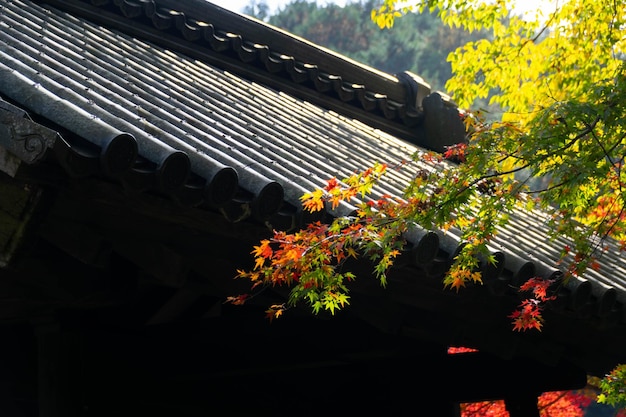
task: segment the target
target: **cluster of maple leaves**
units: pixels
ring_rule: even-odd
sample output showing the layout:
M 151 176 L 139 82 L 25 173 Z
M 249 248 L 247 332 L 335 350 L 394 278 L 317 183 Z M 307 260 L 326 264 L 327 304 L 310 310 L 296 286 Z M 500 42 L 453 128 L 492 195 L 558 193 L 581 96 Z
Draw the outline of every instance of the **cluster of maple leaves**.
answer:
M 303 209 L 312 212 L 328 209 L 333 210 L 344 202 L 355 202 L 357 208 L 352 215 L 336 217 L 330 224 L 315 222 L 296 232 L 273 231 L 273 237 L 261 240 L 253 249 L 254 267 L 250 270 L 237 270 L 237 277 L 251 280 L 253 294 L 268 287 L 284 286 L 290 289 L 287 303 L 270 305 L 265 313 L 270 320 L 280 317 L 288 308 L 302 301 L 308 303 L 315 314 L 325 310 L 333 314 L 350 302 L 347 284 L 355 279 L 354 274 L 341 267 L 347 259 L 363 257 L 373 262 L 374 274 L 384 287 L 387 282 L 387 272 L 406 245 L 404 234 L 420 220 L 431 221 L 425 213 L 438 212 L 433 196 L 445 195 L 446 190 L 436 188 L 429 193 L 420 190 L 429 188 L 437 172 L 419 169 L 403 198 L 383 194 L 375 198 L 367 198 L 388 169 L 386 164 L 376 163 L 371 167 L 342 180 L 330 178 L 324 187 L 305 194 L 301 197 Z M 541 311 L 545 303 L 555 298 L 549 292 L 552 281 L 536 277 L 523 284 L 519 291 L 531 293 L 510 316 L 515 330 L 541 329 L 543 321 Z M 468 235 L 468 244 L 464 245 L 444 280 L 444 285 L 458 291 L 469 282 L 481 283 L 481 272 L 477 269 L 478 261 L 472 249 L 484 244 L 489 239 L 475 233 Z M 430 154 L 422 155 L 422 159 L 430 163 L 441 163 L 445 160 L 464 161 L 466 145 L 451 146 L 444 155 Z M 242 304 L 254 295 L 245 294 L 227 298 L 229 303 Z M 395 168 L 400 169 L 409 163 L 403 162 Z M 462 221 L 462 216 L 457 216 L 458 222 Z
M 315 314 L 324 309 L 333 312 L 349 303 L 348 289 L 345 285 L 356 277 L 350 272 L 342 272 L 339 267 L 347 258 L 356 258 L 363 254 L 377 260 L 375 271 L 382 284 L 386 284 L 385 273 L 393 263 L 393 259 L 399 255 L 401 246 L 398 231 L 390 233 L 391 221 L 385 227 L 375 220 L 374 209 L 380 210 L 392 200 L 390 196 L 382 196 L 379 200 L 365 202 L 354 216 L 342 217 L 329 224 L 314 222 L 299 231 L 292 233 L 274 230 L 272 238 L 262 240 L 252 251 L 255 261 L 252 271 L 238 270 L 237 278 L 248 278 L 252 283 L 252 288 L 285 285 L 291 288 L 288 303 L 270 306 L 266 312 L 269 319 L 280 317 L 286 309 L 301 300 L 307 300 Z M 343 201 L 347 201 L 359 195 L 367 195 L 387 169 L 385 164 L 375 164 L 374 166 L 341 182 L 334 178 L 329 179 L 325 188 L 313 191 L 302 196 L 303 208 L 311 212 L 323 210 L 328 203 L 333 210 Z M 251 295 L 245 294 L 230 298 L 226 301 L 236 304 L 243 304 Z
M 543 319 L 541 313 L 542 306 L 547 302 L 555 299 L 556 295 L 550 295 L 549 290 L 550 286 L 555 283 L 551 280 L 538 277 L 533 277 L 520 286 L 520 292 L 531 292 L 533 296 L 522 300 L 518 310 L 514 311 L 509 317 L 513 319 L 514 330 L 521 331 L 521 330 L 534 329 L 541 330 Z

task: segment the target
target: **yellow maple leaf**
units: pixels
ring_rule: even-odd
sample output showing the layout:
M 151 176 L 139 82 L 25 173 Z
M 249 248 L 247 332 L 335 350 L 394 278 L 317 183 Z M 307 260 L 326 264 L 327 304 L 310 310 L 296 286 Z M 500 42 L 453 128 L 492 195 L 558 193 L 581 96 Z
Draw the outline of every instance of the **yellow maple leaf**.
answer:
M 261 257 L 256 257 L 255 260 L 255 264 L 254 268 L 255 270 L 259 269 L 263 267 L 265 262 L 265 258 Z
M 319 189 L 312 192 L 303 194 L 301 198 L 302 204 L 304 209 L 311 212 L 321 211 L 324 207 L 324 190 Z

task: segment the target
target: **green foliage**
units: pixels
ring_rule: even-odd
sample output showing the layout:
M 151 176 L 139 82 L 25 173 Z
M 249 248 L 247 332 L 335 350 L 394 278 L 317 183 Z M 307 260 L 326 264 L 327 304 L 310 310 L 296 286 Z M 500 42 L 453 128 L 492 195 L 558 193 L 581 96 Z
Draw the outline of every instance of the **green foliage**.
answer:
M 388 0 L 371 15 L 380 26 L 389 26 L 400 12 L 428 10 L 438 15 L 445 24 L 471 31 L 479 29 L 491 31 L 489 38 L 467 43 L 449 55 L 454 74 L 447 84 L 447 88 L 462 106 L 469 106 L 478 98 L 488 98 L 504 110 L 501 120 L 488 123 L 480 122 L 470 139 L 466 163 L 459 167 L 461 177 L 478 179 L 490 176 L 510 182 L 510 174 L 525 172 L 546 179 L 541 188 L 530 189 L 524 182 L 512 187 L 500 197 L 510 202 L 504 203 L 482 198 L 481 207 L 493 207 L 494 214 L 510 208 L 520 191 L 539 197 L 540 207 L 553 213 L 550 230 L 553 237 L 566 236 L 574 242 L 575 262 L 571 263 L 569 272 L 580 276 L 588 266 L 595 266 L 606 238 L 610 236 L 624 242 L 624 174 L 622 168 L 626 146 L 624 121 L 626 117 L 624 47 L 626 30 L 623 22 L 626 10 L 623 3 L 572 0 L 562 3 L 542 19 L 517 16 L 510 13 L 511 1 L 429 1 L 396 7 L 397 1 Z M 481 216 L 487 214 L 488 222 L 498 222 L 498 216 L 483 210 Z M 570 219 L 576 219 L 590 227 L 581 227 Z
M 531 209 L 535 202 L 544 210 L 552 213 L 549 229 L 553 238 L 568 237 L 573 243 L 573 247 L 564 247 L 562 253 L 569 276 L 584 274 L 587 268 L 601 268 L 600 258 L 608 238 L 617 239 L 623 251 L 626 244 L 625 187 L 626 176 L 622 169 L 626 152 L 626 66 L 624 62 L 624 48 L 626 44 L 626 5 L 622 2 L 572 0 L 559 2 L 542 17 L 540 9 L 534 15 L 522 17 L 511 14 L 511 1 L 501 0 L 490 2 L 474 0 L 429 0 L 399 7 L 395 0 L 385 0 L 383 5 L 371 14 L 380 27 L 389 27 L 400 12 L 427 9 L 438 14 L 447 25 L 472 30 L 481 29 L 491 31 L 490 37 L 461 46 L 449 56 L 454 76 L 447 82 L 447 88 L 458 103 L 468 107 L 478 98 L 487 98 L 505 110 L 501 120 L 480 124 L 472 136 L 467 151 L 467 161 L 459 169 L 463 178 L 497 177 L 507 181 L 511 173 L 528 172 L 542 180 L 537 188 L 529 188 L 530 181 L 514 186 L 500 198 L 512 202 L 519 190 L 537 198 L 526 208 Z M 611 404 L 624 404 L 626 372 L 621 365 L 603 381 L 601 401 Z M 506 207 L 493 206 L 497 212 Z M 488 200 L 480 205 L 492 205 Z
M 608 404 L 617 407 L 626 407 L 626 365 L 620 365 L 603 378 L 600 382 L 600 387 L 602 392 L 598 397 L 598 402 Z

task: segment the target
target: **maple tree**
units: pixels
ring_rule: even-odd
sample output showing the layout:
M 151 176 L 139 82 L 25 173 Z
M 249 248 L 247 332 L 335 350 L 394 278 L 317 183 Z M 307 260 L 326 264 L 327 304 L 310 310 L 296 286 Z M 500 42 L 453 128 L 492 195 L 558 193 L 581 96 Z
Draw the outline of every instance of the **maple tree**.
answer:
M 481 152 L 468 152 L 472 159 L 463 167 L 479 175 L 494 171 L 499 175 L 525 171 L 531 176 L 548 178 L 547 184 L 537 188 L 527 187 L 526 193 L 537 196 L 540 208 L 553 213 L 550 231 L 553 237 L 566 236 L 574 242 L 573 246 L 563 246 L 563 258 L 569 257 L 566 275 L 582 275 L 587 268 L 601 268 L 600 258 L 607 238 L 615 238 L 623 251 L 625 242 L 624 183 L 623 163 L 626 145 L 624 123 L 625 97 L 625 71 L 624 54 L 626 6 L 623 2 L 569 0 L 554 3 L 521 16 L 509 13 L 514 2 L 503 0 L 493 2 L 473 1 L 445 1 L 401 2 L 385 0 L 380 8 L 372 11 L 372 19 L 381 27 L 392 27 L 395 18 L 414 10 L 436 12 L 446 24 L 470 30 L 486 29 L 491 31 L 492 38 L 469 43 L 449 55 L 454 75 L 445 85 L 462 107 L 470 106 L 475 99 L 487 97 L 503 110 L 501 116 L 484 125 L 483 132 L 472 136 L 469 147 Z M 623 392 L 626 368 L 620 364 L 601 384 L 603 392 L 598 401 L 622 406 L 626 404 Z M 537 327 L 536 322 L 525 320 L 523 312 L 518 312 L 516 326 Z
M 489 30 L 490 38 L 468 43 L 449 55 L 454 75 L 445 85 L 461 108 L 471 109 L 476 99 L 487 99 L 501 111 L 497 115 L 474 110 L 460 115 L 466 123 L 467 142 L 451 147 L 443 154 L 418 151 L 408 160 L 391 167 L 379 162 L 344 179 L 330 178 L 324 186 L 302 196 L 303 207 L 312 212 L 349 203 L 356 208 L 350 216 L 335 217 L 330 224 L 314 223 L 299 232 L 277 232 L 254 248 L 255 265 L 252 271 L 238 271 L 238 277 L 250 279 L 255 289 L 283 284 L 290 287 L 288 302 L 268 308 L 268 318 L 278 317 L 290 306 L 305 301 L 317 312 L 325 309 L 332 313 L 350 303 L 347 284 L 356 277 L 341 267 L 349 257 L 363 257 L 373 262 L 375 275 L 385 286 L 387 272 L 406 244 L 405 235 L 414 230 L 457 230 L 461 244 L 442 284 L 457 291 L 471 282 L 481 282 L 478 261 L 495 262 L 488 245 L 507 222 L 513 210 L 548 213 L 548 236 L 555 240 L 565 238 L 570 242 L 562 247 L 560 263 L 565 271 L 563 280 L 582 275 L 589 268 L 601 268 L 601 256 L 609 238 L 626 251 L 626 215 L 624 206 L 626 173 L 622 170 L 626 148 L 626 68 L 624 57 L 626 6 L 623 2 L 569 0 L 556 3 L 550 10 L 523 16 L 511 14 L 511 0 L 429 0 L 412 2 L 385 0 L 380 8 L 372 11 L 372 19 L 381 27 L 391 28 L 395 19 L 410 11 L 437 13 L 445 24 L 470 30 Z M 514 330 L 542 329 L 541 308 L 554 296 L 548 289 L 556 283 L 536 277 L 519 288 L 530 295 L 511 316 Z M 390 196 L 375 187 L 388 171 L 406 170 L 403 196 Z M 620 398 L 610 394 L 612 387 L 624 380 L 624 368 L 617 368 L 613 378 L 606 379 L 603 401 L 619 403 Z M 248 295 L 229 298 L 232 303 L 243 303 Z

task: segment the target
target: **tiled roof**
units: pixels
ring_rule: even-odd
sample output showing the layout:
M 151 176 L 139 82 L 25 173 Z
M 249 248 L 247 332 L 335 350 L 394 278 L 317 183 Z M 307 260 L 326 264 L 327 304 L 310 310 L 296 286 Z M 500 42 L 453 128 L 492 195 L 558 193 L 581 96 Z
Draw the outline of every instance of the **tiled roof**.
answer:
M 0 99 L 0 127 L 11 134 L 0 136 L 0 147 L 10 152 L 0 167 L 12 176 L 23 166 L 55 159 L 72 176 L 101 176 L 137 191 L 167 196 L 183 204 L 222 213 L 233 222 L 251 220 L 284 229 L 303 224 L 299 197 L 332 176 L 341 177 L 380 161 L 393 165 L 422 150 L 417 144 L 434 148 L 442 145 L 429 143 L 429 137 L 447 132 L 458 141 L 457 124 L 446 123 L 458 114 L 453 104 L 436 94 L 427 96 L 424 106 L 410 104 L 415 98 L 420 105 L 427 92 L 416 79 L 405 85 L 399 77 L 379 73 L 273 29 L 199 1 L 51 1 L 57 8 L 21 0 L 0 1 Z M 514 293 L 513 286 L 534 275 L 551 276 L 561 243 L 553 244 L 546 241 L 542 212 L 533 217 L 513 212 L 511 225 L 493 245 L 501 260 L 498 270 L 486 273 L 486 284 L 495 296 Z M 622 326 L 626 322 L 622 305 L 626 304 L 626 263 L 616 250 L 603 256 L 610 261 L 606 270 L 588 272 L 584 278 L 570 281 L 562 293 L 560 313 L 570 317 Z M 458 247 L 454 234 L 416 232 L 412 238 L 413 250 L 412 266 L 439 278 Z M 411 172 L 393 171 L 376 193 L 400 194 Z M 42 147 L 34 148 L 21 139 L 18 126 L 45 139 Z M 330 214 L 348 214 L 353 208 L 346 204 Z M 323 63 L 342 63 L 336 69 L 316 65 L 316 59 Z M 233 24 L 230 29 L 218 26 L 224 22 Z M 266 45 L 254 36 L 274 42 Z M 157 45 L 160 32 L 165 46 Z M 413 95 L 407 93 L 407 85 L 414 87 Z M 76 15 L 93 17 L 94 23 Z
M 416 104 L 407 103 L 405 86 L 395 77 L 349 60 L 317 45 L 252 19 L 244 17 L 203 1 L 124 1 L 90 2 L 99 7 L 97 13 L 105 13 L 108 26 L 129 26 L 136 22 L 157 31 L 161 36 L 170 34 L 217 53 L 229 56 L 244 63 L 255 66 L 262 71 L 287 77 L 297 84 L 315 89 L 319 93 L 333 95 L 371 112 L 379 112 L 389 119 L 403 120 L 409 125 L 418 123 L 421 99 L 430 92 L 427 84 L 421 82 L 419 99 Z M 65 9 L 91 14 L 85 6 L 87 1 L 61 2 Z M 124 15 L 131 23 L 124 23 L 112 16 Z
M 430 86 L 417 75 L 406 71 L 393 75 L 381 72 L 251 18 L 236 14 L 201 0 L 175 1 L 106 1 L 64 0 L 48 2 L 78 15 L 162 46 L 180 51 L 191 57 L 241 75 L 247 78 L 331 109 L 418 144 L 438 150 L 462 138 L 462 127 L 452 131 L 449 122 L 446 130 L 441 131 L 441 126 L 454 113 L 455 105 L 447 98 L 442 102 L 433 99 L 427 104 L 422 100 L 431 93 Z M 446 112 L 440 111 L 442 106 L 448 108 Z

